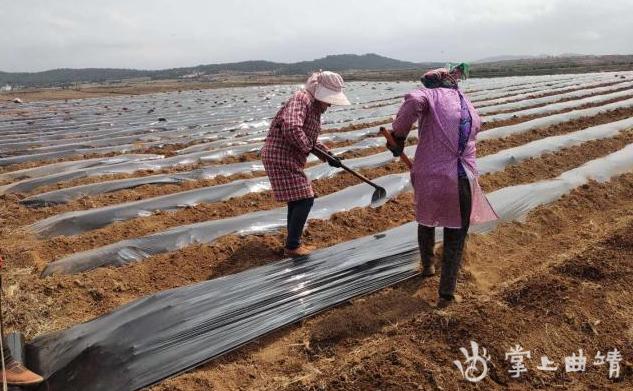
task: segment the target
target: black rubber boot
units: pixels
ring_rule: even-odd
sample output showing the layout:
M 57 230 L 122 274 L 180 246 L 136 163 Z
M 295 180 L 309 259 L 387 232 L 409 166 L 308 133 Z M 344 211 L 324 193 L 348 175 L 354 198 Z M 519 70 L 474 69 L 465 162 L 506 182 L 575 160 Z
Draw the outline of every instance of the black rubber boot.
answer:
M 444 249 L 439 289 L 439 294 L 440 298 L 448 301 L 454 301 L 454 295 L 459 271 L 462 263 L 463 251 L 468 232 L 469 227 L 472 203 L 471 198 L 470 186 L 467 178 L 459 178 L 459 185 L 460 213 L 463 227 L 458 229 L 452 228 L 443 228 L 444 240 L 443 238 Z
M 444 249 L 442 263 L 442 268 L 439 289 L 439 296 L 449 300 L 454 296 L 458 275 L 461 265 L 463 249 L 466 236 L 466 232 L 462 229 L 454 229 L 444 228 Z
M 435 235 L 435 227 L 428 227 L 418 224 L 418 240 L 421 259 L 422 269 L 421 276 L 428 277 L 435 275 L 434 255 Z

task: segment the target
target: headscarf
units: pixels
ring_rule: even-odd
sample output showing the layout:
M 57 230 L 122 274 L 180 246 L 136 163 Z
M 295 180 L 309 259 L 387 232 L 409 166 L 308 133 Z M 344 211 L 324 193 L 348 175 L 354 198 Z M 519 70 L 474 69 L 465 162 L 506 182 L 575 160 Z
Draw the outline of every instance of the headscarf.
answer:
M 422 76 L 421 81 L 426 88 L 449 88 L 458 89 L 458 81 L 468 78 L 470 71 L 470 66 L 466 63 L 460 63 L 458 64 L 448 64 L 446 68 L 439 68 L 427 72 Z

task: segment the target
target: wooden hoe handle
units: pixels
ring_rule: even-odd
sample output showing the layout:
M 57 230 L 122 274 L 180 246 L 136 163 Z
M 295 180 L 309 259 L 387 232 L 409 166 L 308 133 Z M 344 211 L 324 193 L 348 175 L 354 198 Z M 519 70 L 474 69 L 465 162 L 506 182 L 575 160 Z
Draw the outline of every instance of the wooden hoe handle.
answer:
M 380 129 L 379 133 L 385 137 L 387 141 L 390 145 L 395 146 L 397 145 L 397 143 L 390 132 L 385 128 L 384 127 L 380 127 Z M 405 153 L 404 152 L 399 155 L 399 156 L 402 161 L 407 165 L 409 169 L 411 169 L 413 165 L 411 161 Z

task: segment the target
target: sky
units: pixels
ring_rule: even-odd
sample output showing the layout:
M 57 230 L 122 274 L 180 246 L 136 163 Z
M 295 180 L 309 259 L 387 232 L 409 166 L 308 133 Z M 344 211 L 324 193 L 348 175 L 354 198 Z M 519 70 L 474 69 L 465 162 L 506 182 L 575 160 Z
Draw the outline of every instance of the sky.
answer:
M 284 62 L 310 60 L 330 54 L 356 54 L 373 53 L 408 61 L 472 61 L 499 55 L 620 54 L 633 54 L 633 0 L 434 0 L 188 0 L 0 0 L 0 71 L 31 72 L 57 68 L 101 67 L 155 69 L 249 60 L 266 60 Z

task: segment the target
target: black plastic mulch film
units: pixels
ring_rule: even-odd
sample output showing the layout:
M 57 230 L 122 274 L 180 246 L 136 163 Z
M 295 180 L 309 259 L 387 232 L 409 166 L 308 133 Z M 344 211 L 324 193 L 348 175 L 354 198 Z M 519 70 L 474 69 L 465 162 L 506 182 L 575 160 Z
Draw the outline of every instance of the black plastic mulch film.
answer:
M 39 390 L 136 390 L 199 365 L 265 334 L 352 298 L 381 289 L 416 275 L 419 260 L 415 222 L 400 227 L 317 251 L 308 257 L 296 260 L 286 260 L 197 284 L 161 292 L 135 301 L 109 314 L 67 330 L 36 338 L 27 348 L 27 363 L 46 377 L 47 381 Z M 489 198 L 503 220 L 518 219 L 537 206 L 551 202 L 591 179 L 604 181 L 633 169 L 633 144 L 621 150 L 564 173 L 555 179 L 501 189 L 490 194 Z M 485 232 L 493 229 L 494 223 L 472 227 L 473 232 Z

